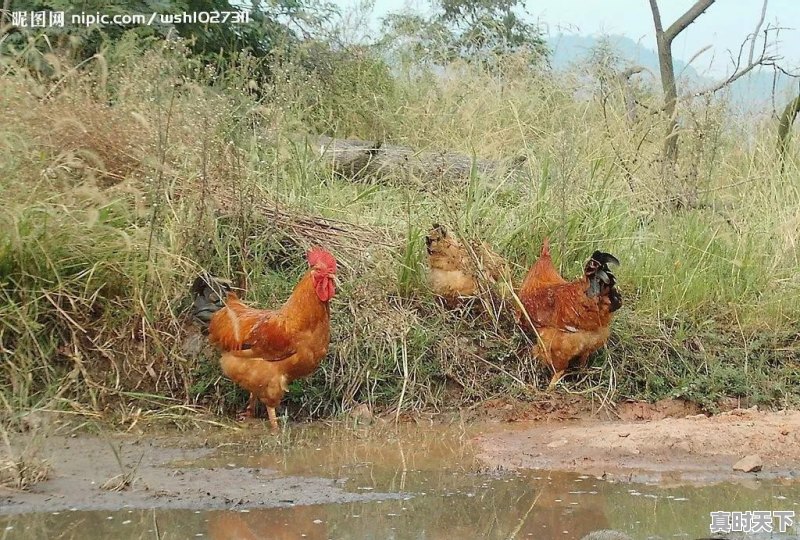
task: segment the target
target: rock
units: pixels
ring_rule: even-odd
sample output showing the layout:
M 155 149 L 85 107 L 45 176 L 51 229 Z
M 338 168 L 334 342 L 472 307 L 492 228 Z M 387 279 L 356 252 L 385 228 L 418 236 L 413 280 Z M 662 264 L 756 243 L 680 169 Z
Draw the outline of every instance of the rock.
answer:
M 677 443 L 676 443 L 675 447 L 683 451 L 687 452 L 687 453 L 692 451 L 692 447 L 690 442 L 686 440 L 682 440 Z
M 569 442 L 565 439 L 561 439 L 559 440 L 555 440 L 547 444 L 548 449 L 549 448 L 555 448 L 563 446 L 567 444 Z
M 749 455 L 743 458 L 733 465 L 733 470 L 737 471 L 746 472 L 757 472 L 761 471 L 763 466 L 763 462 L 760 456 L 756 454 L 752 455 Z

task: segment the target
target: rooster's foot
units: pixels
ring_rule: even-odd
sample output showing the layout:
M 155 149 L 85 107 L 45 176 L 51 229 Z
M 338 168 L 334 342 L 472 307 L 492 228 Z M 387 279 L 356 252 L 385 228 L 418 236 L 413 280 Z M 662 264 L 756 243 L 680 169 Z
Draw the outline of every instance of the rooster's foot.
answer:
M 251 419 L 255 417 L 255 409 L 256 403 L 255 396 L 251 394 L 246 407 L 237 415 L 236 420 L 242 422 Z

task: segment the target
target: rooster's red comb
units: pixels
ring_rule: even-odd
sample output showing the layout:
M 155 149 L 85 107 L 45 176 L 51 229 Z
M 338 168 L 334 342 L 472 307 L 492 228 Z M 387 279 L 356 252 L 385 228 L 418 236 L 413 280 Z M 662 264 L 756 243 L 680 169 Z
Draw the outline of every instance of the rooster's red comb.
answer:
M 320 247 L 313 247 L 308 252 L 307 258 L 310 267 L 315 267 L 319 266 L 324 267 L 325 271 L 332 274 L 336 272 L 337 268 L 337 264 L 335 259 L 332 254 Z

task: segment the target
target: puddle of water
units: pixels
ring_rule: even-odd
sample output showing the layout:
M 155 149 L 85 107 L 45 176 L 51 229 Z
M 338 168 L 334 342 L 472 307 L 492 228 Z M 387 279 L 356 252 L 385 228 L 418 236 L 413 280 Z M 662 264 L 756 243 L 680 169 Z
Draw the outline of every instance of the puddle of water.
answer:
M 324 477 L 343 484 L 349 492 L 402 493 L 402 498 L 339 504 L 222 510 L 133 510 L 20 514 L 0 517 L 0 538 L 98 538 L 329 539 L 353 539 L 376 538 L 418 540 L 472 538 L 500 539 L 521 538 L 576 540 L 597 529 L 618 529 L 639 540 L 655 535 L 665 538 L 701 538 L 709 535 L 710 511 L 793 510 L 800 518 L 800 486 L 796 483 L 754 480 L 744 484 L 720 484 L 702 487 L 677 487 L 609 482 L 586 476 L 530 471 L 522 473 L 488 473 L 482 470 L 467 441 L 470 435 L 456 429 L 444 430 L 405 426 L 399 430 L 380 429 L 361 432 L 313 427 L 295 430 L 291 440 L 276 444 L 273 438 L 260 441 L 232 441 L 210 457 L 197 462 L 176 464 L 181 467 L 256 467 L 274 470 L 276 475 Z
M 175 466 L 226 467 L 243 467 L 273 470 L 284 476 L 305 476 L 331 478 L 350 491 L 423 492 L 435 486 L 444 489 L 462 484 L 464 475 L 475 474 L 485 469 L 475 455 L 469 440 L 472 433 L 452 427 L 422 427 L 411 425 L 402 425 L 396 428 L 376 428 L 357 431 L 315 426 L 297 430 L 292 439 L 276 446 L 275 439 L 265 439 L 263 444 L 246 440 L 233 442 L 221 447 L 213 456 L 188 463 L 176 462 Z

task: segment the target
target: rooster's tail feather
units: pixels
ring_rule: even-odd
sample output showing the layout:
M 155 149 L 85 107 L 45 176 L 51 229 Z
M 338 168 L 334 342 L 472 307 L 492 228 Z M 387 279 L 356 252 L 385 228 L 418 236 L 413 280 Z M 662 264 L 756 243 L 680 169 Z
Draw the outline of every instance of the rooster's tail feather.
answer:
M 550 257 L 550 250 L 549 237 L 547 237 L 543 240 L 542 249 L 540 254 L 540 258 Z
M 618 259 L 611 254 L 598 251 L 595 251 L 587 263 L 584 269 L 585 276 L 589 283 L 589 295 L 594 296 L 603 295 L 608 297 L 611 303 L 609 311 L 614 312 L 622 306 L 622 296 L 616 288 L 616 280 L 615 276 L 609 267 L 609 264 L 616 266 L 620 264 Z

